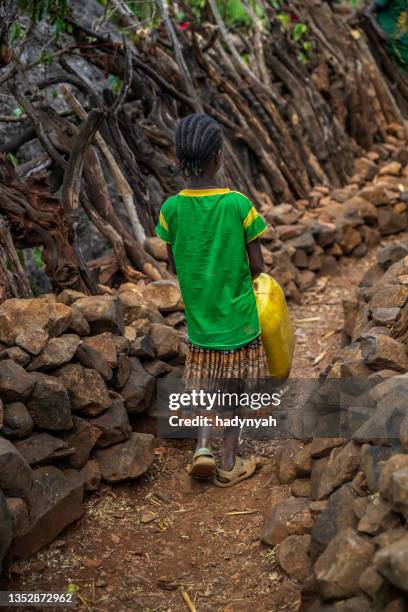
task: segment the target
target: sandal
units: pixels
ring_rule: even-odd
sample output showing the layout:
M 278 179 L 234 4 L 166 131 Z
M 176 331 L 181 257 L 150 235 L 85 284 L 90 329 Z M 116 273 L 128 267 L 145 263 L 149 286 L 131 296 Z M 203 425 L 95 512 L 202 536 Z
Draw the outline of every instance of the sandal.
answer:
M 254 457 L 247 459 L 243 459 L 237 456 L 234 467 L 231 471 L 227 471 L 217 468 L 215 474 L 213 482 L 217 487 L 230 487 L 253 475 L 253 474 L 259 466 L 259 464 Z
M 215 466 L 215 462 L 212 452 L 207 448 L 200 448 L 194 453 L 193 458 L 192 464 L 187 467 L 187 470 L 190 476 L 196 478 L 201 479 L 205 479 L 209 478 L 214 475 Z

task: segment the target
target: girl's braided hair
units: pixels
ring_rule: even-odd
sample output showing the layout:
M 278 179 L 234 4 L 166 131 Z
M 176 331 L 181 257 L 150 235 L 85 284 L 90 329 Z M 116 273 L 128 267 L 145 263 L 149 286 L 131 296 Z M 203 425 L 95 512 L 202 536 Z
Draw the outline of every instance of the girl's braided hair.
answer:
M 185 172 L 190 176 L 199 176 L 203 170 L 203 163 L 214 157 L 222 147 L 223 139 L 223 134 L 221 126 L 212 118 L 208 115 L 203 113 L 196 113 L 188 116 L 181 120 L 177 126 L 175 133 L 175 140 L 176 154 L 179 161 L 176 173 Z

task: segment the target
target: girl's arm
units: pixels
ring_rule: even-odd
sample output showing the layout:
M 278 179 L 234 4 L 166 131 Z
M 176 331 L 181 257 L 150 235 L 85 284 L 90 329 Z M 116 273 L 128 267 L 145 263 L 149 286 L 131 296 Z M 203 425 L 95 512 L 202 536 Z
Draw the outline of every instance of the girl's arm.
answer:
M 264 272 L 264 261 L 261 249 L 261 243 L 259 238 L 254 240 L 247 243 L 247 250 L 252 278 L 256 278 L 260 273 Z
M 169 266 L 169 271 L 176 275 L 177 273 L 176 271 L 174 259 L 172 251 L 171 244 L 167 243 L 166 243 Z

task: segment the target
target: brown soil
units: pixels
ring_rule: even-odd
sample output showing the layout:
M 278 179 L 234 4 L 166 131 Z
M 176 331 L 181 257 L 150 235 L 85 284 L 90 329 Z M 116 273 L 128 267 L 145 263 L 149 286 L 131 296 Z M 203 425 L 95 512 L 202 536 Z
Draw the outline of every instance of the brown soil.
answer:
M 236 612 L 254 609 L 272 612 L 298 610 L 300 585 L 288 579 L 277 566 L 274 550 L 258 541 L 263 511 L 271 484 L 277 484 L 275 455 L 279 442 L 253 441 L 254 450 L 263 457 L 264 467 L 252 478 L 228 489 L 219 489 L 210 484 L 191 481 L 185 470 L 193 445 L 192 441 L 158 441 L 156 452 L 157 459 L 147 475 L 138 480 L 113 487 L 104 486 L 98 493 L 87 498 L 83 518 L 63 532 L 59 540 L 29 560 L 11 564 L 7 581 L 0 584 L 1 589 L 24 591 L 64 591 L 71 582 L 79 588 L 78 609 L 97 610 L 128 610 L 177 612 L 189 609 L 184 598 L 189 598 L 199 612 L 210 611 Z M 374 260 L 375 252 L 362 259 L 343 262 L 341 276 L 319 279 L 318 284 L 304 294 L 302 305 L 292 305 L 291 309 L 297 330 L 297 343 L 293 373 L 294 377 L 314 377 L 325 368 L 340 345 L 342 321 L 342 299 L 351 296 L 361 276 Z

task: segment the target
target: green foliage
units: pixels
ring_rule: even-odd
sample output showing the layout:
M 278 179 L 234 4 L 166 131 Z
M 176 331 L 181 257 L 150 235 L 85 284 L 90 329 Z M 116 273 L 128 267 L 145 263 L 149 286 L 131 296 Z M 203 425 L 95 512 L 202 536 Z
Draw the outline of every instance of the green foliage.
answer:
M 107 80 L 109 85 L 114 93 L 119 93 L 119 92 L 121 88 L 122 82 L 120 78 L 114 75 L 110 74 Z
M 6 156 L 7 161 L 9 161 L 15 168 L 17 167 L 19 162 L 18 161 L 16 157 L 11 153 L 9 151 Z
M 27 13 L 34 23 L 47 19 L 51 25 L 52 31 L 55 39 L 58 39 L 61 33 L 71 31 L 71 26 L 66 22 L 69 15 L 69 9 L 68 0 L 20 0 L 20 8 Z M 13 27 L 17 22 L 15 22 L 12 26 L 10 30 L 11 31 Z
M 41 269 L 44 265 L 44 263 L 42 255 L 42 249 L 37 246 L 33 248 L 33 253 L 34 263 L 37 270 Z
M 18 106 L 14 108 L 11 114 L 13 117 L 18 118 L 22 116 L 23 114 L 23 108 L 20 106 Z
M 22 37 L 25 31 L 25 29 L 18 21 L 14 21 L 11 25 L 10 30 L 9 28 L 8 36 L 9 44 L 13 44 L 14 42 Z

